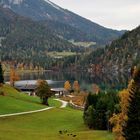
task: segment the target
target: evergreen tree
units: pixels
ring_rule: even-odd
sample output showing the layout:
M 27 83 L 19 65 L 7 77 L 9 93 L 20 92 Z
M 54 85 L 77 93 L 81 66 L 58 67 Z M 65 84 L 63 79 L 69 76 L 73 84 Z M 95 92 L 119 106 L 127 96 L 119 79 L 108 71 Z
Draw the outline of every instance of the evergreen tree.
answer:
M 90 105 L 86 111 L 84 113 L 84 122 L 90 129 L 94 128 L 95 122 L 96 120 L 96 116 L 94 116 L 95 109 L 94 109 L 93 105 Z
M 3 85 L 4 81 L 3 72 L 1 62 L 0 65 L 0 83 L 2 83 Z
M 108 91 L 108 93 L 101 92 L 98 94 L 92 94 L 90 93 L 87 97 L 86 103 L 85 105 L 83 118 L 85 123 L 89 128 L 93 128 L 97 130 L 104 130 L 108 129 L 109 131 L 111 128 L 111 124 L 110 126 L 109 120 L 113 113 L 116 112 L 117 108 L 117 107 L 114 106 L 118 104 L 117 94 L 116 92 Z
M 133 82 L 131 86 L 130 93 L 129 103 L 128 110 L 127 114 L 128 118 L 124 127 L 123 128 L 123 134 L 126 140 L 140 140 L 140 67 L 139 65 L 136 71 L 134 71 L 133 78 Z

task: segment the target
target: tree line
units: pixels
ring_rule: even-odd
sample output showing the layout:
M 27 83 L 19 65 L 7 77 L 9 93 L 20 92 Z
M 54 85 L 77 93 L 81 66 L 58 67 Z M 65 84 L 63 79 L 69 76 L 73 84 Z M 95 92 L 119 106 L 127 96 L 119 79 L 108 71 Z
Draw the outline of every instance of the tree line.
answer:
M 137 65 L 137 67 L 135 66 L 132 71 L 132 78 L 129 83 L 127 88 L 119 92 L 110 91 L 104 92 L 99 92 L 99 94 L 89 94 L 87 98 L 84 112 L 83 116 L 85 124 L 91 129 L 102 130 L 107 130 L 112 131 L 115 135 L 115 140 L 139 140 L 140 138 L 140 125 L 139 127 L 140 121 L 140 65 Z

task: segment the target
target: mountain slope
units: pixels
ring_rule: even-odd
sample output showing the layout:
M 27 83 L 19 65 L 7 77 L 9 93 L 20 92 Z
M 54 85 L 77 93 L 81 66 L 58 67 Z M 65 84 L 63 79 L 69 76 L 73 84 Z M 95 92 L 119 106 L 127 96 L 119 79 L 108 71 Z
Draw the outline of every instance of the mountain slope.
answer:
M 96 73 L 97 72 L 113 73 L 118 72 L 130 72 L 132 66 L 136 65 L 139 61 L 140 63 L 140 26 L 135 29 L 131 31 L 124 34 L 120 39 L 113 41 L 111 45 L 106 47 L 105 49 L 98 49 L 97 51 L 93 52 L 84 59 L 81 63 L 87 65 L 88 65 L 90 72 Z
M 87 34 L 84 32 L 76 28 L 64 23 L 56 21 L 48 20 L 43 21 L 39 22 L 48 28 L 52 31 L 54 32 L 54 34 L 61 38 L 63 38 L 69 41 L 73 41 L 71 40 L 78 42 L 85 42 L 83 41 L 91 42 L 92 40 L 93 39 L 89 37 L 88 34 Z
M 124 31 L 121 32 L 103 27 L 84 18 L 71 12 L 60 7 L 53 3 L 48 0 L 44 1 L 45 0 L 0 0 L 0 4 L 4 7 L 7 7 L 11 9 L 15 12 L 23 16 L 32 18 L 33 20 L 40 21 L 45 20 L 49 20 L 65 24 L 71 26 L 71 28 L 73 27 L 81 32 L 85 33 L 86 36 L 88 36 L 88 40 L 87 38 L 84 38 L 84 41 L 90 40 L 96 42 L 98 43 L 96 44 L 105 44 L 110 42 L 118 37 L 124 33 Z M 72 37 L 71 35 L 71 39 L 73 39 Z
M 48 51 L 76 51 L 80 51 L 82 48 L 74 46 L 74 45 L 65 40 L 58 37 L 50 30 L 45 26 L 39 23 L 37 23 L 27 18 L 22 17 L 17 15 L 13 12 L 11 10 L 0 7 L 0 48 L 1 46 L 0 52 L 0 56 L 2 60 L 11 60 L 26 63 L 28 64 L 31 63 L 34 65 L 40 65 L 45 66 L 46 63 L 49 63 L 50 59 L 48 56 Z M 48 61 L 45 60 L 47 59 Z

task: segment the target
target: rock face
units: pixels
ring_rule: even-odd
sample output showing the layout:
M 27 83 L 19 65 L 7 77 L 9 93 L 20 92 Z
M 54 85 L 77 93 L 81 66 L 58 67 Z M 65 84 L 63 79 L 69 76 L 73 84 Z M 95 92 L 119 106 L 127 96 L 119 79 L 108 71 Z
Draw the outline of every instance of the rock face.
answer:
M 71 26 L 71 28 L 75 28 L 72 30 L 77 30 L 84 33 L 88 38 L 87 40 L 83 39 L 83 41 L 89 41 L 89 40 L 97 43 L 98 44 L 106 44 L 117 38 L 124 33 L 124 31 L 120 31 L 109 29 L 99 25 L 100 24 L 95 23 L 67 10 L 62 8 L 48 0 L 44 1 L 46 0 L 0 0 L 0 4 L 4 7 L 7 7 L 14 11 L 16 13 L 23 16 L 31 18 L 36 21 L 49 20 L 56 22 L 65 24 Z

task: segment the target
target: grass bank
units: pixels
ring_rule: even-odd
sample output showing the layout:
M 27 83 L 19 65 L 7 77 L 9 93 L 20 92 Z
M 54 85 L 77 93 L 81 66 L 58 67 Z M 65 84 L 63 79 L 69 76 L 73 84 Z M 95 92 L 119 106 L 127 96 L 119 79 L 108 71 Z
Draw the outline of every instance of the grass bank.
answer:
M 0 96 L 0 115 L 5 114 L 16 113 L 21 112 L 30 111 L 46 108 L 47 106 L 42 105 L 39 98 L 37 97 L 35 97 L 29 96 L 24 93 L 22 93 L 18 91 L 12 87 L 9 86 L 9 85 L 5 85 L 2 87 L 0 87 L 0 90 L 4 92 L 5 96 Z M 53 101 L 53 99 L 50 99 L 49 102 L 50 106 L 55 106 L 59 107 L 61 104 L 61 103 L 57 101 Z
M 83 112 L 69 108 L 69 107 L 62 109 L 59 108 L 61 104 L 61 103 L 52 99 L 49 100 L 51 106 L 57 106 L 53 109 L 47 111 L 30 114 L 0 118 L 0 140 L 26 140 L 39 140 L 62 140 L 60 139 L 69 140 L 113 140 L 113 135 L 110 133 L 106 131 L 98 131 L 90 130 L 84 125 L 82 117 L 83 116 Z M 19 112 L 36 109 L 44 108 L 45 107 L 40 104 L 40 102 L 39 98 L 35 97 L 31 97 L 20 93 L 11 87 L 7 85 L 6 85 L 0 89 L 4 91 L 5 91 L 6 96 L 0 96 L 0 110 L 1 114 L 4 113 L 8 113 Z

